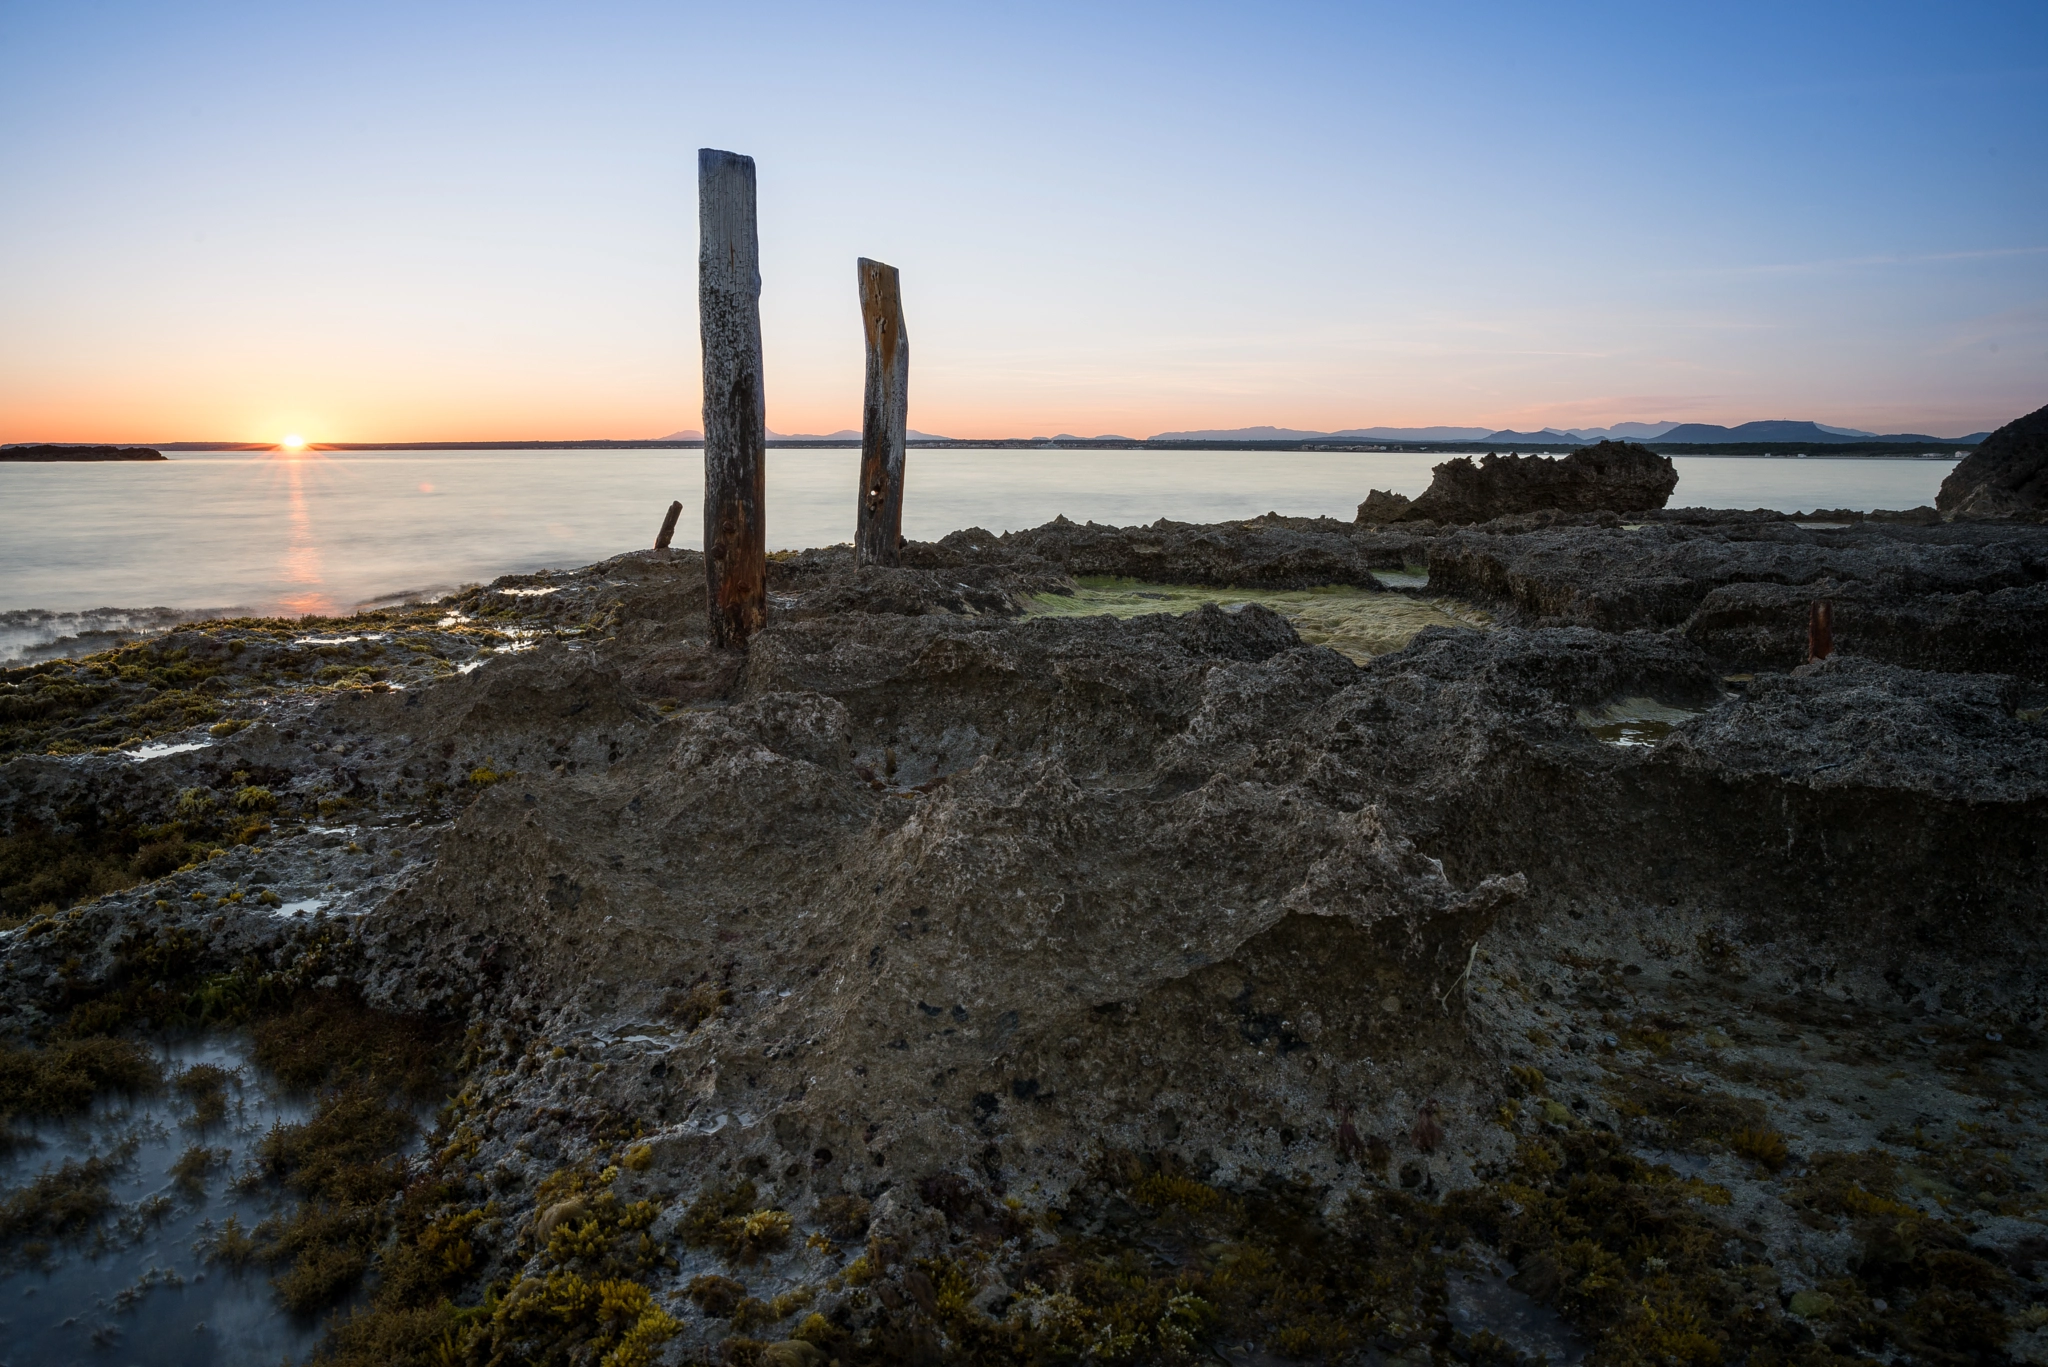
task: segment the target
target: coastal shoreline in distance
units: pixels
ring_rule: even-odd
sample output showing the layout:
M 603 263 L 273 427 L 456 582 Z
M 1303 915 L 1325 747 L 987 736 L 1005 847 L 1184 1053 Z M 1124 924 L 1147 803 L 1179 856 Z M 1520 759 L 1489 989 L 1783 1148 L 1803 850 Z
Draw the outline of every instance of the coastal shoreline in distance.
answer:
M 105 445 L 35 444 L 0 447 L 0 462 L 38 463 L 61 462 L 162 461 L 169 459 L 156 448 Z
M 1491 452 L 1566 453 L 1593 444 L 1585 442 L 1393 441 L 1361 442 L 1322 440 L 1230 441 L 1195 439 L 1147 440 L 1112 438 L 1037 438 L 972 439 L 934 438 L 907 440 L 906 447 L 923 450 L 1070 450 L 1420 453 L 1475 456 Z M 1708 443 L 1640 442 L 1657 454 L 1752 457 L 1865 458 L 1961 457 L 1975 449 L 1974 444 L 1935 441 L 1921 442 L 1848 441 L 1809 445 L 1795 442 Z M 478 451 L 700 449 L 702 439 L 585 439 L 543 440 L 309 443 L 306 451 Z M 175 452 L 259 452 L 279 449 L 272 443 L 222 442 L 163 442 L 150 449 Z M 770 449 L 860 449 L 858 439 L 768 439 Z M 0 448 L 0 459 L 16 458 L 15 452 L 29 448 Z

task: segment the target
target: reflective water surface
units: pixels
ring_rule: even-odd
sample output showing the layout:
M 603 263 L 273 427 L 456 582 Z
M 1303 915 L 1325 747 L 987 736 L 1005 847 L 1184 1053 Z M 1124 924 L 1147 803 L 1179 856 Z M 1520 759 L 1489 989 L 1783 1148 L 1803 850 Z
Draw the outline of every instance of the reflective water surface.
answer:
M 311 1098 L 287 1096 L 269 1084 L 250 1062 L 248 1038 L 238 1034 L 214 1034 L 163 1045 L 170 1085 L 155 1095 L 100 1099 L 89 1113 L 68 1121 L 16 1122 L 14 1133 L 31 1139 L 0 1155 L 0 1188 L 10 1195 L 68 1160 L 110 1159 L 119 1163 L 109 1188 L 116 1205 L 103 1222 L 79 1238 L 13 1246 L 0 1265 L 0 1364 L 155 1364 L 272 1363 L 306 1354 L 318 1338 L 318 1323 L 281 1312 L 262 1269 L 243 1272 L 207 1263 L 203 1253 L 215 1230 L 231 1215 L 249 1230 L 279 1208 L 275 1189 L 235 1183 L 248 1169 L 256 1145 L 273 1124 L 301 1121 L 311 1112 Z M 219 1118 L 208 1119 L 194 1091 L 176 1086 L 178 1075 L 199 1065 L 228 1071 Z
M 702 455 L 693 449 L 427 452 L 179 453 L 162 463 L 0 465 L 0 660 L 56 638 L 135 629 L 138 609 L 331 614 L 383 597 L 440 590 L 517 571 L 579 565 L 651 543 L 670 500 L 686 508 L 675 544 L 701 545 Z M 1156 520 L 1223 521 L 1274 511 L 1350 519 L 1370 487 L 1418 495 L 1443 454 L 989 450 L 911 451 L 904 522 L 907 536 L 927 539 L 973 525 L 999 532 L 1041 524 L 1056 516 L 1126 525 Z M 1673 504 L 1785 509 L 1905 507 L 1931 503 L 1949 460 L 1674 458 L 1682 477 Z M 768 540 L 771 548 L 821 546 L 852 539 L 857 451 L 772 449 L 768 459 Z

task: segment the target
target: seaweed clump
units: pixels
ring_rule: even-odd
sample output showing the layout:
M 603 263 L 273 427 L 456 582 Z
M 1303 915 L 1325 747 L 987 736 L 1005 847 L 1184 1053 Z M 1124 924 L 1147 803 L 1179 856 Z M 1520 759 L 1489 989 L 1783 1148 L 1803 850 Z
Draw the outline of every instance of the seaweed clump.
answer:
M 733 1186 L 714 1183 L 704 1188 L 688 1208 L 679 1230 L 682 1240 L 691 1247 L 716 1246 L 734 1262 L 752 1264 L 788 1243 L 794 1222 L 785 1210 L 755 1208 L 757 1193 L 752 1181 L 743 1181 Z
M 1811 1325 L 1817 1338 L 1842 1355 L 1879 1354 L 1925 1363 L 1969 1363 L 1997 1359 L 2012 1326 L 2000 1302 L 2012 1283 L 2009 1271 L 1970 1248 L 1964 1230 L 1901 1197 L 1911 1174 L 1896 1156 L 1882 1150 L 1815 1154 L 1784 1196 L 1803 1223 L 1818 1230 L 1850 1232 L 1857 1248 L 1846 1275 L 1793 1296 L 1791 1308 Z
M 33 1262 L 46 1250 L 48 1241 L 79 1236 L 97 1225 L 115 1206 L 109 1183 L 126 1159 L 125 1153 L 110 1157 L 95 1155 L 82 1160 L 65 1160 L 58 1168 L 46 1170 L 25 1186 L 10 1193 L 0 1204 L 0 1244 L 21 1245 L 21 1252 Z
M 1849 1278 L 1786 1296 L 1761 1241 L 1728 1221 L 1729 1190 L 1641 1158 L 1615 1133 L 1564 1125 L 1520 1138 L 1513 1160 L 1483 1183 L 1435 1199 L 1375 1184 L 1328 1211 L 1324 1190 L 1274 1181 L 1243 1191 L 1219 1190 L 1173 1159 L 1126 1158 L 1077 1191 L 1069 1208 L 1032 1217 L 955 1177 L 927 1180 L 923 1198 L 946 1217 L 952 1246 L 936 1257 L 913 1257 L 878 1237 L 840 1273 L 852 1293 L 827 1321 L 832 1355 L 847 1365 L 923 1360 L 1031 1364 L 1090 1359 L 1173 1363 L 1204 1360 L 1221 1345 L 1255 1345 L 1291 1359 L 1342 1361 L 1364 1352 L 1507 1365 L 1516 1352 L 1488 1331 L 1463 1332 L 1450 1317 L 1445 1275 L 1480 1268 L 1491 1248 L 1512 1260 L 1514 1288 L 1554 1308 L 1585 1335 L 1592 1366 L 1867 1363 L 1875 1353 L 1939 1363 L 1989 1360 L 2011 1327 L 1998 1302 L 2010 1287 L 2004 1270 L 1967 1249 L 1959 1230 L 1897 1198 L 1896 1161 L 1882 1155 L 1819 1156 L 1788 1191 L 1811 1224 L 1854 1228 L 1860 1251 Z M 708 1312 L 730 1315 L 735 1334 L 766 1321 L 738 1283 L 720 1277 L 693 1286 Z M 1767 1169 L 1783 1137 L 1752 1131 L 1742 1144 Z M 1016 1234 L 1034 1224 L 1056 1237 L 1020 1254 Z M 734 1360 L 766 1352 L 767 1344 L 730 1338 L 725 1345 Z
M 434 1021 L 375 1012 L 345 993 L 316 991 L 302 995 L 291 1009 L 257 1024 L 255 1058 L 289 1086 L 325 1088 L 313 1115 L 303 1122 L 274 1127 L 258 1145 L 256 1181 L 270 1181 L 299 1199 L 292 1208 L 249 1231 L 225 1226 L 211 1251 L 216 1261 L 276 1267 L 273 1285 L 283 1306 L 306 1315 L 329 1307 L 354 1290 L 382 1257 L 391 1283 L 400 1258 L 379 1252 L 410 1213 L 415 1248 L 429 1221 L 413 1209 L 423 1202 L 437 1205 L 443 1194 L 436 1182 L 411 1180 L 401 1155 L 419 1132 L 408 1099 L 431 1093 L 453 1068 L 449 1031 Z
M 856 1288 L 831 1353 L 847 1365 L 938 1359 L 1019 1364 L 1090 1360 L 1175 1363 L 1204 1360 L 1214 1344 L 1256 1342 L 1290 1357 L 1337 1359 L 1375 1345 L 1387 1352 L 1448 1340 L 1443 1272 L 1469 1225 L 1460 1209 L 1391 1190 L 1359 1198 L 1338 1222 L 1321 1218 L 1319 1192 L 1303 1184 L 1277 1183 L 1227 1194 L 1172 1161 L 1127 1156 L 1106 1166 L 1067 1209 L 1029 1217 L 1020 1206 L 978 1191 L 963 1177 L 943 1174 L 920 1185 L 924 1201 L 945 1215 L 955 1246 L 939 1257 L 909 1258 L 887 1239 L 874 1239 L 841 1275 Z M 1036 1225 L 1057 1236 L 1002 1273 L 1016 1295 L 992 1297 L 992 1269 L 1002 1250 Z
M 513 1250 L 519 1267 L 538 1257 L 538 1275 L 492 1277 L 478 1294 L 464 1290 L 488 1271 L 476 1251 L 476 1239 L 507 1233 L 494 1203 L 465 1207 L 467 1184 L 454 1174 L 468 1147 L 459 1138 L 434 1156 L 432 1177 L 405 1189 L 394 1221 L 396 1238 L 379 1254 L 382 1276 L 367 1305 L 334 1321 L 316 1360 L 340 1364 L 432 1363 L 437 1367 L 512 1361 L 542 1363 L 591 1362 L 607 1367 L 643 1367 L 682 1326 L 657 1301 L 647 1281 L 655 1272 L 677 1266 L 649 1232 L 662 1209 L 655 1199 L 626 1200 L 613 1189 L 622 1169 L 609 1165 L 594 1176 L 580 1167 L 562 1170 L 543 1180 L 537 1193 L 540 1212 Z
M 18 1047 L 0 1043 L 0 1127 L 19 1116 L 64 1114 L 84 1109 L 100 1091 L 141 1092 L 153 1090 L 161 1083 L 162 1073 L 155 1056 L 144 1046 L 127 1040 L 95 1037 L 54 1041 L 42 1047 Z

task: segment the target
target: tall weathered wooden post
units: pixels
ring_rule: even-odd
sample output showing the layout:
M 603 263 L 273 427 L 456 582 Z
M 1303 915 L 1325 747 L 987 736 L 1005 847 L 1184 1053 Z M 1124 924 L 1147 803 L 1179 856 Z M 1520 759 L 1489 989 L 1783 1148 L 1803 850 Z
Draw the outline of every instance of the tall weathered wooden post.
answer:
M 908 348 L 901 303 L 898 271 L 894 267 L 862 257 L 858 261 L 859 290 L 866 343 L 866 375 L 863 410 L 861 472 L 855 544 L 858 565 L 896 565 L 899 561 L 906 447 Z
M 704 539 L 710 633 L 714 646 L 738 647 L 765 624 L 765 407 L 759 303 L 760 286 L 754 161 L 749 157 L 713 149 L 700 149 L 700 321 L 703 363 L 703 417 L 705 474 Z

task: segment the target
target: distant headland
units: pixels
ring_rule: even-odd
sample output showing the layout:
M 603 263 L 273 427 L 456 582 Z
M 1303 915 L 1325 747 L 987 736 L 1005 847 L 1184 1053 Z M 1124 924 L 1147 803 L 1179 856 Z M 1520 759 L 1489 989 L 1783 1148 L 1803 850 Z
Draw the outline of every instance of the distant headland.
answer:
M 32 444 L 0 447 L 0 462 L 96 462 L 119 461 L 163 461 L 168 458 L 159 450 L 152 448 L 103 445 Z

